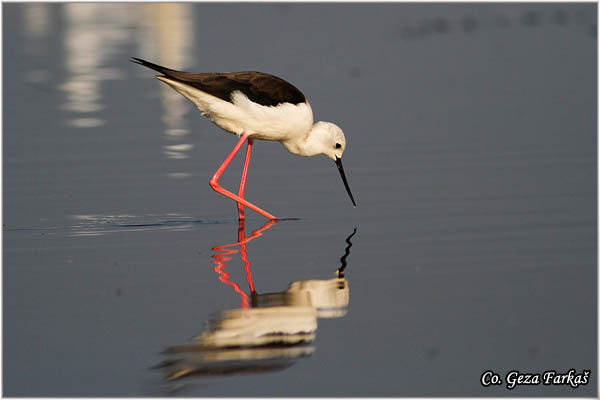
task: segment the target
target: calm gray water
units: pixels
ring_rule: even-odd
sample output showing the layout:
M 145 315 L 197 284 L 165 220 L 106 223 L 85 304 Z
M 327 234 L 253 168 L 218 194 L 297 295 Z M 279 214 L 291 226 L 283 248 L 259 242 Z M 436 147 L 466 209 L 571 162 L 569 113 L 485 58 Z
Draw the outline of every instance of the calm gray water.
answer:
M 596 4 L 369 4 L 24 4 L 3 4 L 3 386 L 5 396 L 594 396 L 597 391 L 597 97 Z M 266 219 L 250 211 L 243 231 L 239 230 L 235 204 L 210 190 L 207 181 L 236 141 L 200 115 L 188 101 L 152 77 L 152 72 L 127 61 L 133 55 L 171 67 L 193 71 L 262 70 L 278 75 L 297 85 L 309 98 L 317 120 L 334 121 L 344 129 L 348 144 L 343 164 L 359 208 L 353 209 L 334 165 L 325 157 L 292 157 L 278 142 L 255 142 L 245 197 L 286 221 L 262 227 Z M 511 370 L 536 374 L 592 371 L 588 385 L 520 385 L 509 391 L 505 377 Z M 226 188 L 236 188 L 243 161 L 239 155 L 221 181 Z M 497 373 L 503 384 L 485 387 L 479 382 L 487 369 Z

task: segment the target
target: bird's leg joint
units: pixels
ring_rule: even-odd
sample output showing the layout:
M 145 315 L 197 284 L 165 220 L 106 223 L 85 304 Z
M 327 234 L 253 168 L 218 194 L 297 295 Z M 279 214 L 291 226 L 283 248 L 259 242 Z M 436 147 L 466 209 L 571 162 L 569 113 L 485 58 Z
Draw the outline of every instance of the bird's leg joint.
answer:
M 248 134 L 244 133 L 240 139 L 209 181 L 209 185 L 217 192 L 222 194 L 232 199 L 238 203 L 238 206 L 241 205 L 245 206 L 259 213 L 267 218 L 274 220 L 277 218 L 252 204 L 241 197 L 234 194 L 221 187 L 218 183 L 218 181 L 222 174 L 228 166 L 243 144 L 243 143 L 247 138 L 249 140 L 249 150 L 247 154 L 247 160 L 249 163 L 249 152 L 251 148 L 252 142 L 250 142 L 253 139 L 248 138 Z M 239 213 L 240 218 L 243 218 L 243 213 Z M 246 169 L 245 173 L 247 173 L 247 165 Z M 241 190 L 243 192 L 243 184 Z

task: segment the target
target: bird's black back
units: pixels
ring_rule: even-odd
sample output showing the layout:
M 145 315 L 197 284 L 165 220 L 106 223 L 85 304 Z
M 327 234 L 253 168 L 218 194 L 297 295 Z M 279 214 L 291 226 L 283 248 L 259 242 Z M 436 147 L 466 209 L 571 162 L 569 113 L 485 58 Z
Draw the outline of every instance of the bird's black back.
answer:
M 194 73 L 179 71 L 160 66 L 138 58 L 132 58 L 134 62 L 154 70 L 173 80 L 186 84 L 223 100 L 231 102 L 231 96 L 234 91 L 239 91 L 246 95 L 252 102 L 267 106 L 276 106 L 282 103 L 298 104 L 307 101 L 303 93 L 290 83 L 276 76 L 261 72 L 253 71 L 230 72 L 224 73 L 213 72 L 207 73 Z

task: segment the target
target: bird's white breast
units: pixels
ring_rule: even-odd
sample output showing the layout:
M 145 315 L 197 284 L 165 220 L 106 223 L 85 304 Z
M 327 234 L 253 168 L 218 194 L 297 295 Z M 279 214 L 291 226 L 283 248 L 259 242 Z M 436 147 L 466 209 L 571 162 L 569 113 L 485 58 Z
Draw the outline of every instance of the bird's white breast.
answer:
M 236 108 L 237 119 L 243 127 L 244 131 L 257 139 L 270 140 L 295 140 L 304 138 L 313 126 L 313 117 L 312 110 L 308 102 L 295 105 L 290 103 L 283 103 L 276 106 L 264 106 L 256 103 L 250 100 L 242 93 L 238 91 L 233 93 L 232 97 L 233 103 Z

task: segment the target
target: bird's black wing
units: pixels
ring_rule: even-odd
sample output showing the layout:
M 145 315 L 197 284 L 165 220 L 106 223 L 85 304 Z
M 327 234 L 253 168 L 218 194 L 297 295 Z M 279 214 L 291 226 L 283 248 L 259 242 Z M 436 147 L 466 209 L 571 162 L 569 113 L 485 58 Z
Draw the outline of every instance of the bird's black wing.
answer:
M 234 91 L 240 91 L 252 101 L 265 106 L 275 106 L 282 103 L 298 104 L 307 101 L 303 93 L 290 83 L 278 77 L 265 73 L 254 71 L 231 72 L 225 73 L 192 73 L 173 70 L 134 57 L 132 61 L 161 73 L 167 77 L 198 89 L 226 101 L 231 102 L 231 96 Z

